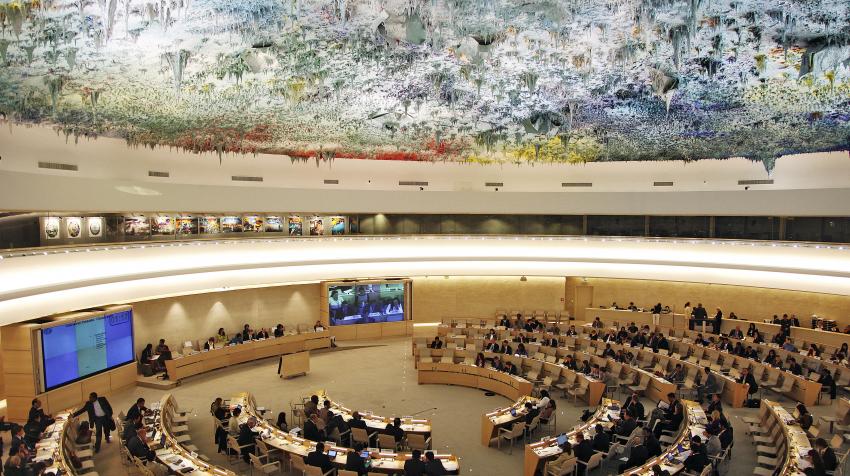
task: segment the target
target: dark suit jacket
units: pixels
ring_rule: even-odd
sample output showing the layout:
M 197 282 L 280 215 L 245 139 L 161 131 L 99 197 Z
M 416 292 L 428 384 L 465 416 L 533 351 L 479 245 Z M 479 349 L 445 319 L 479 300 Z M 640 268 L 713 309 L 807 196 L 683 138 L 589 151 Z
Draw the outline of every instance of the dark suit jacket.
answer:
M 251 445 L 255 444 L 255 439 L 256 435 L 247 424 L 243 424 L 239 426 L 239 435 L 238 433 L 237 441 L 240 446 L 247 445 Z
M 367 427 L 366 423 L 364 420 L 360 419 L 358 420 L 352 419 L 348 421 L 348 423 L 349 427 L 354 428 L 362 429 L 366 429 Z
M 739 383 L 744 383 L 749 384 L 749 389 L 748 393 L 752 395 L 758 391 L 758 385 L 755 380 L 752 374 L 747 374 L 746 378 L 742 377 L 739 381 Z
M 447 473 L 441 461 L 435 458 L 434 460 L 426 462 L 426 471 L 429 476 L 442 476 L 447 474 Z
M 305 460 L 305 464 L 321 468 L 323 473 L 327 472 L 333 468 L 333 464 L 330 458 L 327 454 L 316 451 L 311 451 L 307 456 Z
M 594 453 L 594 451 L 591 442 L 588 440 L 584 440 L 573 448 L 574 453 L 579 460 L 586 463 Z
M 319 429 L 315 423 L 310 420 L 306 420 L 304 423 L 304 438 L 308 439 L 312 441 L 322 441 L 323 437 Z
M 138 436 L 133 436 L 127 443 L 127 447 L 129 451 L 132 455 L 137 457 L 144 461 L 153 459 L 152 452 L 146 443 L 141 440 Z
M 594 450 L 603 452 L 607 453 L 609 449 L 610 445 L 610 440 L 607 434 L 603 433 L 598 433 L 593 437 L 592 445 Z
M 628 437 L 637 426 L 635 419 L 627 420 L 623 419 L 616 427 L 616 434 L 620 436 Z
M 645 446 L 649 457 L 661 456 L 662 450 L 660 443 L 652 433 L 645 439 L 643 446 Z
M 346 470 L 357 472 L 359 476 L 365 476 L 368 472 L 366 468 L 364 459 L 360 456 L 358 452 L 352 451 L 347 454 L 345 467 L 343 468 Z
M 702 446 L 697 450 L 692 452 L 692 454 L 684 461 L 685 468 L 689 470 L 697 473 L 701 472 L 704 467 L 709 463 L 707 456 L 705 452 L 705 448 Z
M 31 422 L 35 421 L 39 422 L 46 417 L 42 408 L 35 409 L 35 407 L 31 407 L 29 411 L 28 420 L 26 421 Z
M 838 465 L 838 461 L 835 454 L 834 450 L 831 448 L 827 448 L 822 455 L 822 459 L 824 464 L 825 469 L 828 471 L 834 471 Z
M 426 474 L 425 472 L 426 468 L 425 463 L 420 460 L 411 459 L 405 462 L 404 467 L 404 476 L 422 476 Z
M 74 417 L 78 416 L 84 412 L 86 412 L 88 417 L 88 422 L 94 422 L 95 418 L 95 412 L 93 402 L 87 401 L 85 405 L 79 410 L 73 414 Z M 113 411 L 111 406 L 106 398 L 102 396 L 97 399 L 107 419 L 111 420 L 112 418 Z
M 138 405 L 134 404 L 127 412 L 125 419 L 125 420 L 130 421 L 134 420 L 137 416 L 141 414 L 141 410 L 139 409 Z
M 624 466 L 626 468 L 638 467 L 646 463 L 649 458 L 649 453 L 647 448 L 642 443 L 641 445 L 633 446 L 631 449 L 629 457 L 627 461 Z
M 632 401 L 630 396 L 626 403 L 625 409 L 632 412 L 633 416 L 638 419 L 642 419 L 644 417 L 645 411 L 643 404 L 641 403 L 639 399 L 633 400 Z

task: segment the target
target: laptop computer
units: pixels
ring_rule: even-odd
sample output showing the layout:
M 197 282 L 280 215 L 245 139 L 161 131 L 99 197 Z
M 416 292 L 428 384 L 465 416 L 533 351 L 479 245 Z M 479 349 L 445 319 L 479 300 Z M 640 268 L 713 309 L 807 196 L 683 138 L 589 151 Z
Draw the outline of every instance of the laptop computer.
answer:
M 557 437 L 557 442 L 558 446 L 561 446 L 565 444 L 568 440 L 566 434 L 562 434 Z

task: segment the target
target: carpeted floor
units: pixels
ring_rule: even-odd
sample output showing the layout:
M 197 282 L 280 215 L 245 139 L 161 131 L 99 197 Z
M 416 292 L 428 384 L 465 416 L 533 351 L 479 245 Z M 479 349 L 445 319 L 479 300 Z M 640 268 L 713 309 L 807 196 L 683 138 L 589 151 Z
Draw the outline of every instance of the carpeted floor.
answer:
M 507 449 L 485 448 L 480 443 L 481 414 L 510 402 L 501 396 L 488 397 L 476 389 L 438 385 L 418 385 L 411 355 L 409 337 L 372 342 L 342 343 L 339 349 L 314 354 L 311 359 L 311 372 L 306 376 L 288 380 L 280 380 L 276 375 L 277 359 L 270 359 L 223 369 L 188 379 L 172 391 L 181 407 L 193 410 L 189 423 L 192 442 L 217 465 L 229 467 L 223 455 L 216 454 L 213 442 L 213 426 L 208 410 L 211 401 L 217 396 L 227 397 L 244 390 L 254 394 L 259 405 L 267 407 L 274 413 L 285 410 L 289 417 L 289 403 L 320 389 L 326 389 L 331 397 L 350 408 L 372 411 L 381 415 L 418 415 L 433 421 L 433 442 L 435 450 L 454 453 L 461 458 L 461 474 L 480 475 L 522 475 L 523 450 L 518 444 L 510 455 Z M 720 470 L 723 476 L 751 474 L 755 465 L 755 449 L 740 417 L 755 415 L 755 409 L 727 409 L 727 415 L 735 427 L 735 442 L 732 461 Z M 102 449 L 96 458 L 96 469 L 102 475 L 117 475 L 125 472 L 120 462 L 115 441 Z M 145 388 L 137 388 L 111 396 L 114 411 L 127 410 L 139 395 L 151 402 L 158 400 L 163 392 Z M 567 431 L 579 421 L 580 414 L 586 407 L 558 398 L 557 432 Z M 249 468 L 241 463 L 231 468 L 239 474 L 250 474 Z M 823 406 L 812 409 L 816 415 L 833 413 L 831 407 Z M 615 474 L 616 467 L 606 467 L 595 474 Z M 645 402 L 648 408 L 656 402 Z M 544 435 L 540 433 L 533 438 L 538 439 Z

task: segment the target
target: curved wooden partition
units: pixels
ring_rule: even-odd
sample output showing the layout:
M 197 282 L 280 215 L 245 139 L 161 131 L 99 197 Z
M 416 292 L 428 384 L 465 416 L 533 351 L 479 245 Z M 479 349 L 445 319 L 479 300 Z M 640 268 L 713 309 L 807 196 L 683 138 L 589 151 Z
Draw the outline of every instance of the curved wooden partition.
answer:
M 166 361 L 166 369 L 171 380 L 178 381 L 184 378 L 221 368 L 250 361 L 308 350 L 330 347 L 330 334 L 328 330 L 320 332 L 310 332 L 286 335 L 276 338 L 272 337 L 268 339 L 255 340 L 241 344 L 230 345 L 207 351 L 197 352 Z
M 407 435 L 408 433 L 421 434 L 427 438 L 431 435 L 432 429 L 431 419 L 418 419 L 410 417 L 399 417 L 401 420 L 401 428 Z M 367 428 L 371 431 L 385 432 L 387 424 L 392 423 L 395 417 L 387 417 L 376 415 L 368 411 L 358 411 L 361 418 L 366 424 Z M 339 415 L 347 422 L 353 418 L 353 410 L 346 407 L 330 398 L 323 389 L 315 393 L 319 397 L 320 403 L 326 400 L 330 402 L 331 410 L 335 415 Z
M 316 443 L 306 439 L 278 429 L 265 420 L 257 409 L 254 397 L 248 393 L 241 393 L 229 399 L 230 407 L 241 406 L 243 411 L 239 417 L 239 424 L 245 423 L 252 416 L 257 419 L 258 424 L 255 430 L 266 445 L 279 449 L 289 458 L 305 458 L 307 454 L 315 449 Z M 369 473 L 398 474 L 404 472 L 404 463 L 411 458 L 411 453 L 374 449 L 369 449 L 370 457 Z M 450 454 L 435 453 L 435 457 L 441 461 L 448 474 L 458 474 L 460 469 L 458 457 Z M 346 455 L 351 449 L 326 443 L 325 450 L 332 450 L 337 452 L 336 456 L 331 458 L 337 468 L 344 468 L 346 461 Z
M 562 452 L 561 448 L 557 445 L 557 436 L 548 436 L 535 443 L 525 445 L 523 476 L 534 476 L 539 468 L 547 461 L 556 459 Z M 585 432 L 599 424 L 609 429 L 614 426 L 612 420 L 619 418 L 620 408 L 620 401 L 605 398 L 590 419 L 573 428 L 570 432 L 564 433 L 572 444 L 576 444 L 575 435 L 579 432 Z M 584 435 L 590 439 L 590 435 Z
M 532 383 L 521 377 L 514 376 L 492 369 L 484 368 L 466 364 L 419 362 L 418 369 L 418 384 L 441 384 L 465 386 L 490 391 L 501 395 L 511 400 L 515 400 L 522 396 L 530 395 L 533 387 Z
M 43 436 L 37 443 L 39 460 L 42 456 L 49 457 L 52 463 L 45 472 L 75 476 L 82 473 L 71 463 L 71 456 L 73 452 L 74 444 L 72 434 L 72 425 L 76 424 L 76 419 L 72 415 L 76 409 L 69 409 L 55 414 L 55 422 L 43 432 Z M 94 466 L 90 457 L 83 460 L 81 469 L 88 472 L 84 476 L 98 476 L 97 472 L 89 471 Z
M 660 456 L 651 459 L 641 466 L 622 473 L 627 476 L 653 476 L 652 466 L 656 464 L 660 465 L 662 469 L 668 471 L 672 476 L 684 470 L 684 461 L 689 453 L 691 435 L 699 435 L 704 438 L 705 426 L 708 422 L 704 410 L 697 402 L 686 400 L 681 400 L 686 414 L 676 438 Z
M 491 412 L 482 415 L 482 422 L 481 443 L 485 446 L 489 446 L 492 440 L 498 436 L 498 432 L 500 428 L 512 426 L 514 422 L 524 419 L 525 415 L 523 412 L 525 403 L 529 402 L 536 405 L 539 399 L 529 396 L 522 396 L 514 403 L 508 407 L 500 408 Z

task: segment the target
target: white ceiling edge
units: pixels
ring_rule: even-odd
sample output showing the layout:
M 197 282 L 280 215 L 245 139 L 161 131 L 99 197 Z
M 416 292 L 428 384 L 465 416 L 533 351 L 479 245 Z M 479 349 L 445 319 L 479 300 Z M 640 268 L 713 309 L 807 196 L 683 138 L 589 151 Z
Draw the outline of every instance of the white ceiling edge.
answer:
M 811 247 L 787 245 L 750 244 L 705 240 L 669 241 L 652 240 L 511 238 L 447 237 L 383 239 L 262 240 L 200 243 L 176 246 L 115 247 L 107 250 L 34 255 L 0 260 L 0 326 L 57 313 L 115 303 L 129 303 L 177 295 L 348 278 L 368 278 L 440 275 L 465 276 L 574 276 L 641 279 L 739 285 L 846 295 L 850 295 L 850 250 L 833 247 Z
M 146 212 L 200 212 L 349 213 L 436 214 L 623 215 L 850 216 L 850 187 L 830 189 L 709 191 L 627 192 L 608 191 L 582 192 L 550 191 L 504 193 L 500 192 L 457 191 L 306 189 L 175 184 L 171 183 L 152 184 L 140 181 L 82 178 L 72 175 L 0 172 L 0 211 L 31 211 L 97 213 Z
M 378 190 L 399 191 L 398 181 L 427 181 L 429 191 L 488 191 L 485 182 L 504 182 L 499 192 L 540 192 L 563 191 L 562 182 L 593 182 L 592 192 L 691 191 L 728 191 L 741 190 L 737 180 L 773 179 L 775 184 L 750 188 L 772 190 L 850 188 L 850 153 L 840 152 L 795 155 L 778 159 L 773 173 L 769 177 L 762 164 L 741 158 L 722 160 L 635 162 L 600 162 L 576 165 L 566 164 L 511 164 L 491 165 L 339 159 L 318 164 L 313 160 L 293 163 L 288 157 L 276 155 L 224 155 L 221 162 L 215 153 L 196 154 L 173 148 L 157 148 L 129 147 L 123 140 L 105 137 L 95 139 L 66 137 L 45 126 L 10 125 L 0 129 L 0 170 L 8 172 L 57 174 L 63 176 L 70 173 L 37 168 L 39 160 L 75 164 L 80 168 L 72 176 L 154 184 L 233 185 L 231 176 L 263 176 L 263 183 L 246 184 L 251 188 Z M 148 171 L 170 172 L 168 179 L 149 177 Z M 672 182 L 673 187 L 655 187 L 652 182 Z M 324 185 L 324 179 L 340 180 L 338 185 Z

